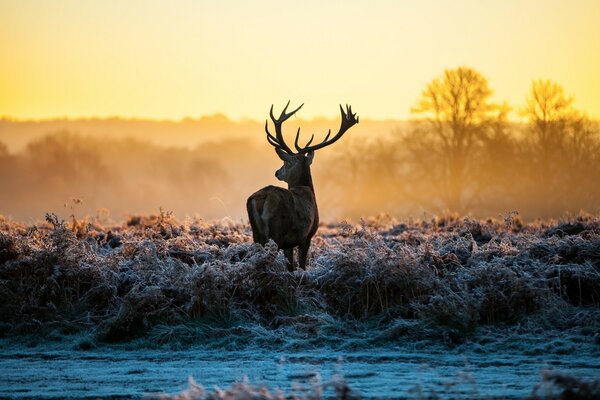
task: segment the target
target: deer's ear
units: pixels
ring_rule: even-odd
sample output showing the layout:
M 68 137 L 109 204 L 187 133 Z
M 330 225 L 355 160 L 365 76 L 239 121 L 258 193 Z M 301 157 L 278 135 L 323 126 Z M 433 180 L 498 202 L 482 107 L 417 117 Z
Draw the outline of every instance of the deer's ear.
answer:
M 314 151 L 311 151 L 307 153 L 307 159 L 309 163 L 309 165 L 311 165 L 314 158 Z
M 291 160 L 293 156 L 292 156 L 281 149 L 277 148 L 275 148 L 275 150 L 280 159 L 285 162 L 285 161 L 289 161 Z

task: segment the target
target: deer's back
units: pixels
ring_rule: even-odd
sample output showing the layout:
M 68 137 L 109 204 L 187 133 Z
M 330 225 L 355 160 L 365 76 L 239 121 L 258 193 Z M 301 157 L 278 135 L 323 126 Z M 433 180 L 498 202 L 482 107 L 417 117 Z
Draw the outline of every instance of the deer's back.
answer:
M 289 248 L 297 246 L 313 236 L 318 226 L 318 213 L 313 192 L 309 187 L 296 187 L 289 190 L 274 186 L 268 186 L 251 195 L 248 200 L 247 205 L 248 214 L 256 241 L 263 244 L 270 239 L 274 240 L 280 248 Z

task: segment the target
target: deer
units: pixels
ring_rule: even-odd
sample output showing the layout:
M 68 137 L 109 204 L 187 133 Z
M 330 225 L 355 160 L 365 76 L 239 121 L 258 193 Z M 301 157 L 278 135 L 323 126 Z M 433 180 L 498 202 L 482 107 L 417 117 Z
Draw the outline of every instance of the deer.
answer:
M 332 144 L 339 140 L 347 130 L 359 122 L 358 116 L 352 112 L 351 106 L 346 105 L 346 111 L 340 103 L 341 121 L 339 131 L 332 138 L 330 129 L 322 142 L 313 145 L 314 133 L 304 147 L 299 145 L 300 128 L 298 128 L 294 142 L 295 152 L 285 143 L 282 131 L 283 123 L 298 112 L 304 104 L 287 113 L 289 101 L 278 118 L 274 117 L 272 104 L 269 113 L 276 135 L 270 134 L 268 120 L 265 121 L 265 130 L 268 143 L 273 146 L 277 155 L 283 162 L 283 166 L 275 172 L 276 178 L 287 183 L 288 189 L 271 185 L 265 187 L 252 194 L 247 201 L 247 210 L 253 236 L 253 241 L 264 246 L 269 240 L 273 240 L 283 252 L 288 262 L 288 269 L 291 273 L 296 269 L 294 262 L 294 248 L 298 248 L 299 267 L 304 270 L 312 238 L 318 229 L 319 215 L 310 168 L 316 151 Z

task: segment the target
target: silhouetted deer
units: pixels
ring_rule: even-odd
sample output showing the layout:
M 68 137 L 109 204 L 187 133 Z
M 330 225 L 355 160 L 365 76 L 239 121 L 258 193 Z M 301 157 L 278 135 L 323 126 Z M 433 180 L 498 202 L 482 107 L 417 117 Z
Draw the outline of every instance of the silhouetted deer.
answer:
M 247 201 L 247 210 L 253 233 L 253 238 L 256 243 L 265 244 L 270 238 L 282 249 L 289 262 L 289 270 L 294 271 L 294 248 L 299 246 L 299 267 L 304 270 L 311 239 L 317 230 L 319 222 L 319 217 L 310 168 L 315 151 L 336 142 L 350 128 L 359 122 L 358 117 L 352 111 L 350 106 L 346 106 L 346 112 L 340 104 L 341 116 L 341 125 L 337 134 L 329 140 L 331 129 L 322 142 L 311 146 L 314 134 L 304 147 L 298 145 L 300 128 L 297 132 L 294 145 L 297 152 L 293 152 L 284 140 L 282 132 L 282 124 L 299 110 L 303 104 L 293 111 L 286 113 L 289 104 L 289 100 L 279 118 L 274 118 L 272 105 L 270 111 L 270 116 L 275 128 L 275 137 L 268 131 L 268 121 L 264 122 L 268 142 L 274 147 L 277 154 L 285 164 L 274 174 L 278 179 L 288 183 L 288 189 L 270 185 L 252 194 Z

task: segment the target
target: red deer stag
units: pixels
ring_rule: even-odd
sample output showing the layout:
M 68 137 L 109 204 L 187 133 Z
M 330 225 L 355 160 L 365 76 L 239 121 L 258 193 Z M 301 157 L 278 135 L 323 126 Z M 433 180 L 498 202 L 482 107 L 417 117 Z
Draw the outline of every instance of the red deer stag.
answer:
M 340 104 L 341 116 L 341 124 L 338 133 L 330 139 L 331 129 L 322 142 L 311 146 L 314 134 L 304 147 L 298 145 L 300 128 L 297 132 L 294 145 L 297 152 L 293 152 L 284 140 L 282 132 L 282 124 L 299 110 L 303 104 L 293 111 L 286 113 L 289 104 L 289 100 L 278 119 L 274 117 L 272 105 L 270 111 L 270 116 L 275 129 L 275 137 L 270 133 L 268 127 L 268 121 L 264 122 L 268 142 L 274 147 L 277 154 L 284 163 L 282 167 L 274 174 L 278 179 L 288 183 L 288 189 L 270 185 L 261 189 L 250 196 L 247 201 L 247 210 L 253 233 L 254 242 L 264 245 L 270 238 L 282 249 L 289 262 L 288 268 L 291 272 L 295 269 L 294 260 L 294 248 L 299 246 L 299 266 L 304 270 L 311 239 L 317 230 L 319 222 L 319 217 L 310 168 L 314 155 L 314 151 L 332 144 L 341 138 L 346 131 L 360 121 L 349 105 L 345 112 Z

